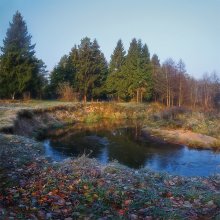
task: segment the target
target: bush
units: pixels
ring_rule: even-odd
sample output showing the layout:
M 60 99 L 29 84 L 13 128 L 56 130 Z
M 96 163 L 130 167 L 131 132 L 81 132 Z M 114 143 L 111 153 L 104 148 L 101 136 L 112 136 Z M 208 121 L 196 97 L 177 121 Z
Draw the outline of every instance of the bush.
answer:
M 68 82 L 63 82 L 65 83 L 61 83 L 58 85 L 57 92 L 58 94 L 60 99 L 64 101 L 76 101 L 77 99 L 77 95 L 78 94 L 74 93 L 73 89 Z

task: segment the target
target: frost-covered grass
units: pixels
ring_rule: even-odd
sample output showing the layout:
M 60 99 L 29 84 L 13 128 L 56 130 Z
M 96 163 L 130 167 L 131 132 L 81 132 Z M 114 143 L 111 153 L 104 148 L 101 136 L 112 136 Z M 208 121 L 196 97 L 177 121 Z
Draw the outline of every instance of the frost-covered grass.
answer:
M 8 163 L 1 164 L 1 174 L 2 176 L 0 196 L 0 218 L 5 219 L 115 219 L 200 219 L 204 217 L 208 219 L 217 218 L 220 208 L 220 176 L 213 176 L 208 178 L 172 176 L 165 173 L 161 173 L 153 172 L 147 169 L 134 170 L 123 166 L 116 162 L 112 162 L 105 165 L 99 164 L 95 159 L 91 159 L 84 155 L 78 158 L 68 159 L 59 163 L 55 163 L 46 159 L 39 154 L 38 148 L 32 143 L 14 136 L 3 137 L 3 143 L 7 144 L 8 142 L 4 142 L 5 138 L 12 142 L 10 148 L 4 145 L 0 145 L 0 157 L 3 156 Z M 25 160 L 21 159 L 25 155 Z
M 151 126 L 154 127 L 160 128 L 183 129 L 192 131 L 198 133 L 211 136 L 216 138 L 220 138 L 220 113 L 214 112 L 209 112 L 193 111 L 183 108 L 173 108 L 169 109 L 166 109 L 152 115 L 146 123 Z
M 13 101 L 15 102 L 9 101 L 1 101 L 0 99 L 0 129 L 1 129 L 5 127 L 9 127 L 13 126 L 14 121 L 18 112 L 25 109 L 41 109 L 59 106 L 61 105 L 64 106 L 72 106 L 76 104 L 72 102 L 50 101 L 34 100 L 27 101 L 21 102 L 23 101 Z

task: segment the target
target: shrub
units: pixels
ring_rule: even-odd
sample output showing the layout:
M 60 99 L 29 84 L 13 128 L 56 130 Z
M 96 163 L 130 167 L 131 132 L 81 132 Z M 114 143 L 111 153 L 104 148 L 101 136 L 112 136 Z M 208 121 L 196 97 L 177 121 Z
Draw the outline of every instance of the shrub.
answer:
M 60 99 L 64 101 L 76 101 L 77 99 L 77 95 L 78 94 L 74 93 L 73 89 L 69 83 L 67 82 L 63 82 L 65 83 L 61 83 L 58 85 L 57 92 L 58 94 Z

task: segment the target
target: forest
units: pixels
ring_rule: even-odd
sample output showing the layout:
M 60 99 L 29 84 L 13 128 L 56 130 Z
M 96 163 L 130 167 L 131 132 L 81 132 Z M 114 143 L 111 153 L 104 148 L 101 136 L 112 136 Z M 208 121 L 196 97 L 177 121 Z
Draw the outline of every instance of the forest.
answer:
M 161 63 L 157 54 L 151 56 L 147 44 L 140 39 L 132 38 L 128 51 L 125 50 L 121 39 L 119 39 L 108 63 L 96 39 L 91 40 L 90 38 L 86 37 L 82 39 L 80 45 L 74 45 L 68 54 L 62 56 L 59 62 L 49 74 L 44 63 L 44 62 L 36 57 L 35 52 L 35 45 L 31 41 L 31 36 L 28 32 L 27 25 L 21 14 L 17 11 L 8 29 L 1 48 L 0 63 L 0 99 L 59 99 L 69 101 L 118 101 L 127 102 L 132 101 L 137 102 L 150 101 L 154 101 L 162 103 L 169 107 L 176 106 L 201 107 L 207 109 L 219 108 L 220 102 L 220 80 L 217 72 L 205 73 L 202 79 L 196 79 L 187 72 L 184 61 L 181 59 L 177 62 L 170 58 Z

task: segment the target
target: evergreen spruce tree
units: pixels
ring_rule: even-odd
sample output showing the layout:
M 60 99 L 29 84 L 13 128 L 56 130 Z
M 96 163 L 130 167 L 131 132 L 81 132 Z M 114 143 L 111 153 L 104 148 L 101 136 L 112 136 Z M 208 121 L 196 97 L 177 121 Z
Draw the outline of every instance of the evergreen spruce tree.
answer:
M 119 100 L 119 89 L 121 85 L 119 84 L 120 80 L 120 73 L 121 69 L 124 64 L 125 60 L 125 56 L 126 52 L 125 52 L 123 44 L 121 38 L 117 43 L 117 44 L 111 56 L 111 58 L 109 66 L 109 74 L 107 78 L 106 84 L 105 86 L 108 93 L 114 96 L 116 94 Z
M 69 61 L 71 65 L 72 77 L 71 81 L 70 82 L 70 86 L 71 84 L 76 91 L 77 89 L 77 84 L 78 86 L 76 79 L 76 75 L 79 63 L 79 53 L 76 45 L 74 45 L 74 46 L 71 50 L 70 54 L 69 55 Z
M 46 86 L 48 85 L 48 81 L 46 77 L 45 77 L 48 72 L 46 70 L 46 66 L 42 60 L 35 58 L 35 67 L 32 72 L 31 78 L 28 82 L 25 89 L 27 95 L 28 94 L 33 98 L 42 98 L 45 92 Z
M 82 95 L 85 102 L 87 101 L 87 98 L 92 98 L 97 97 L 102 94 L 101 93 L 101 86 L 107 75 L 107 63 L 102 52 L 101 52 L 98 44 L 96 40 L 95 39 L 92 43 L 91 40 L 87 37 L 83 39 L 82 39 L 80 44 L 78 48 L 78 55 L 79 55 L 77 71 L 76 76 L 78 87 L 79 90 Z
M 94 72 L 95 67 L 93 61 L 92 44 L 89 38 L 88 37 L 81 39 L 81 43 L 78 48 L 79 56 L 78 68 L 76 76 L 77 83 L 78 85 L 78 89 L 85 102 L 87 101 L 87 96 L 91 87 L 96 79 L 96 75 L 95 77 Z
M 164 80 L 162 75 L 161 74 L 161 70 L 160 61 L 157 55 L 155 54 L 154 53 L 151 59 L 152 69 L 152 77 L 153 87 L 152 92 L 154 101 L 158 101 L 158 99 L 163 91 L 163 84 L 164 84 L 163 80 Z
M 138 80 L 137 91 L 138 89 L 137 96 L 139 95 L 141 97 L 137 97 L 137 102 L 139 101 L 143 102 L 143 98 L 148 99 L 150 99 L 152 95 L 153 82 L 152 75 L 152 65 L 150 59 L 150 54 L 148 48 L 146 44 L 145 43 L 141 49 L 141 57 L 140 72 L 139 70 L 138 75 L 139 79 Z
M 136 41 L 135 37 L 131 42 L 125 62 L 120 73 L 120 83 L 119 94 L 123 99 L 128 100 L 135 97 L 137 102 L 142 101 L 144 97 L 147 98 L 151 97 L 152 80 L 151 76 L 152 72 L 150 60 L 150 56 L 147 45 L 142 45 L 142 44 L 141 40 Z
M 131 41 L 127 56 L 126 57 L 125 62 L 121 69 L 121 70 L 118 75 L 118 83 L 119 87 L 117 88 L 118 92 L 119 97 L 125 100 L 128 100 L 132 98 L 134 94 L 135 85 L 134 84 L 136 80 L 136 75 L 138 68 L 138 57 L 140 50 L 139 52 L 138 44 L 137 40 L 135 38 Z
M 104 90 L 104 86 L 103 86 L 106 80 L 108 72 L 108 67 L 107 62 L 103 53 L 101 52 L 100 47 L 96 39 L 93 42 L 92 47 L 95 64 L 96 67 L 95 72 L 94 72 L 97 77 L 97 78 L 92 86 L 92 91 L 91 93 L 92 99 L 95 98 L 105 98 Z
M 112 55 L 111 54 L 111 58 L 109 66 L 109 73 L 111 73 L 116 72 L 121 70 L 121 68 L 125 61 L 125 56 L 126 52 L 125 52 L 123 44 L 121 39 L 119 39 Z
M 1 47 L 1 59 L 0 82 L 0 91 L 3 97 L 10 97 L 14 99 L 16 95 L 21 95 L 25 91 L 26 91 L 31 79 L 42 70 L 42 62 L 37 59 L 34 54 L 35 54 L 34 47 L 36 46 L 31 44 L 31 35 L 28 34 L 27 26 L 20 13 L 17 11 L 13 18 L 12 22 L 9 27 L 7 31 L 6 36 L 3 42 L 3 47 Z
M 60 60 L 57 66 L 55 67 L 51 73 L 50 78 L 50 87 L 51 97 L 55 98 L 56 96 L 57 98 L 57 89 L 60 83 L 69 83 L 69 85 L 73 86 L 73 84 L 75 76 L 75 69 L 74 67 L 70 56 L 64 55 Z

